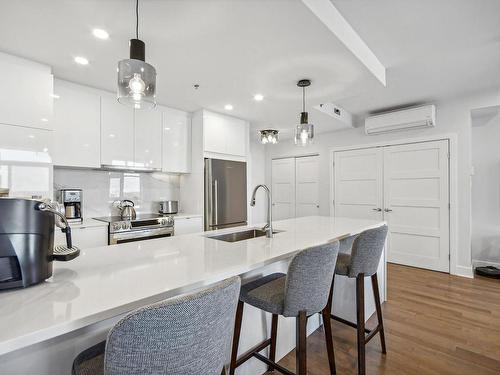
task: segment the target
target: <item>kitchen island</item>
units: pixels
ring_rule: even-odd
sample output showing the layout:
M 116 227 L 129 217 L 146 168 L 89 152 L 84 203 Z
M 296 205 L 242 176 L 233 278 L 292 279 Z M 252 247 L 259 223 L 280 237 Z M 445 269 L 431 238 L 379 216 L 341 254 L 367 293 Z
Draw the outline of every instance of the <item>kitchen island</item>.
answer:
M 384 222 L 341 218 L 314 216 L 273 222 L 274 228 L 279 231 L 272 239 L 262 237 L 231 243 L 209 238 L 216 234 L 241 231 L 244 227 L 86 249 L 74 261 L 54 263 L 54 275 L 44 283 L 25 289 L 0 292 L 0 374 L 69 374 L 73 358 L 82 350 L 104 339 L 109 328 L 124 314 L 135 308 L 202 287 L 234 275 L 240 275 L 244 281 L 267 273 L 286 270 L 287 261 L 299 250 L 362 232 L 367 229 L 379 226 Z M 269 328 L 268 317 L 257 309 L 249 308 L 245 314 L 240 350 L 244 351 L 262 339 Z M 336 313 L 352 319 L 354 315 L 354 284 L 345 278 L 336 283 L 334 307 Z M 282 318 L 279 325 L 277 358 L 284 356 L 294 345 L 294 320 Z M 255 374 L 264 372 L 265 366 L 252 360 L 239 369 L 239 374 Z M 381 297 L 385 301 L 385 255 L 379 266 Z M 368 318 L 374 310 L 372 296 L 367 296 L 366 312 Z M 312 331 L 318 327 L 320 319 L 312 320 L 308 328 Z

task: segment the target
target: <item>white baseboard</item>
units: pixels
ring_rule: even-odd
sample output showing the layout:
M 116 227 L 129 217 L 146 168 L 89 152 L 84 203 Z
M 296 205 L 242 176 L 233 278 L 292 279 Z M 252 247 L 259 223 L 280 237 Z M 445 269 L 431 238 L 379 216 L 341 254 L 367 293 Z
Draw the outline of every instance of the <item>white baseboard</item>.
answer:
M 476 267 L 485 266 L 494 266 L 498 268 L 500 268 L 500 263 L 496 262 L 487 261 L 479 260 L 473 260 L 472 262 L 474 270 Z
M 457 265 L 455 271 L 455 275 L 463 277 L 472 278 L 473 278 L 473 274 L 474 275 L 472 266 L 461 266 Z

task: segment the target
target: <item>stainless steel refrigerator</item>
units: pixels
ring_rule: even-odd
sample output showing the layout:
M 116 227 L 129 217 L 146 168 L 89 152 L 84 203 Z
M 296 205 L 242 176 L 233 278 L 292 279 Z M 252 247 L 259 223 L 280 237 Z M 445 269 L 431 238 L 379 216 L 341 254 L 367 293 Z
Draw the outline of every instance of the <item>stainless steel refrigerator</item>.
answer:
M 205 230 L 213 230 L 226 228 L 243 225 L 247 224 L 247 186 L 246 163 L 234 161 L 205 158 L 205 190 L 204 199 L 205 205 L 204 216 Z

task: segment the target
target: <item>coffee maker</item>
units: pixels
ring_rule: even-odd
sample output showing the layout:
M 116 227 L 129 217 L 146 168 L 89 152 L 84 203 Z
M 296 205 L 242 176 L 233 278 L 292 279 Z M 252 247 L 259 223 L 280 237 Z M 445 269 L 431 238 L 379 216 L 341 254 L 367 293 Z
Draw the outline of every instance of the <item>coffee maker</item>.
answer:
M 6 289 L 27 287 L 39 283 L 52 276 L 53 261 L 66 261 L 71 260 L 78 256 L 80 252 L 78 248 L 72 244 L 71 229 L 65 217 L 57 208 L 57 204 L 52 202 L 18 198 L 0 198 L 0 253 L 0 291 Z M 54 230 L 57 225 L 66 236 L 66 246 L 54 247 Z
M 63 205 L 64 209 L 64 213 L 66 218 L 69 222 L 83 222 L 82 208 L 83 198 L 83 193 L 81 189 L 61 189 L 60 192 L 60 197 L 59 202 Z

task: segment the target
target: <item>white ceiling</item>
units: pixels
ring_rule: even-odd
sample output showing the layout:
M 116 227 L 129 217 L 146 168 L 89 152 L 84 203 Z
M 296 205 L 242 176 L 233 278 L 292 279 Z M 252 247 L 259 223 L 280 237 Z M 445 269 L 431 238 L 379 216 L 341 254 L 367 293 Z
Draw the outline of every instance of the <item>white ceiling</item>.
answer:
M 377 56 L 386 68 L 387 80 L 386 88 L 376 86 L 355 97 L 339 100 L 339 104 L 358 115 L 388 107 L 393 107 L 411 103 L 427 102 L 460 96 L 500 86 L 500 0 L 378 0 L 374 1 L 352 0 L 332 0 L 332 2 Z
M 235 108 L 230 114 L 251 120 L 255 129 L 272 127 L 291 132 L 300 112 L 301 92 L 295 85 L 298 79 L 309 78 L 314 82 L 309 90 L 308 107 L 324 102 L 333 102 L 356 114 L 362 115 L 374 110 L 417 102 L 437 100 L 500 85 L 500 0 L 371 0 L 331 0 L 387 69 L 387 87 L 382 86 L 366 68 L 300 0 L 186 0 L 180 1 L 140 0 L 140 38 L 146 42 L 146 60 L 156 67 L 158 74 L 158 101 L 162 104 L 191 111 L 204 107 L 224 113 L 224 104 L 231 103 Z M 112 91 L 116 90 L 116 62 L 128 56 L 128 40 L 134 36 L 134 0 L 0 0 L 0 50 L 48 64 L 57 77 Z M 310 117 L 319 132 L 338 130 L 343 124 L 311 109 Z M 95 27 L 105 28 L 111 35 L 108 41 L 95 40 L 90 31 Z M 78 66 L 72 60 L 78 54 L 90 59 L 89 67 Z M 262 93 L 266 98 L 259 103 L 252 100 L 254 93 Z M 193 89 L 194 83 L 201 84 L 198 92 Z

